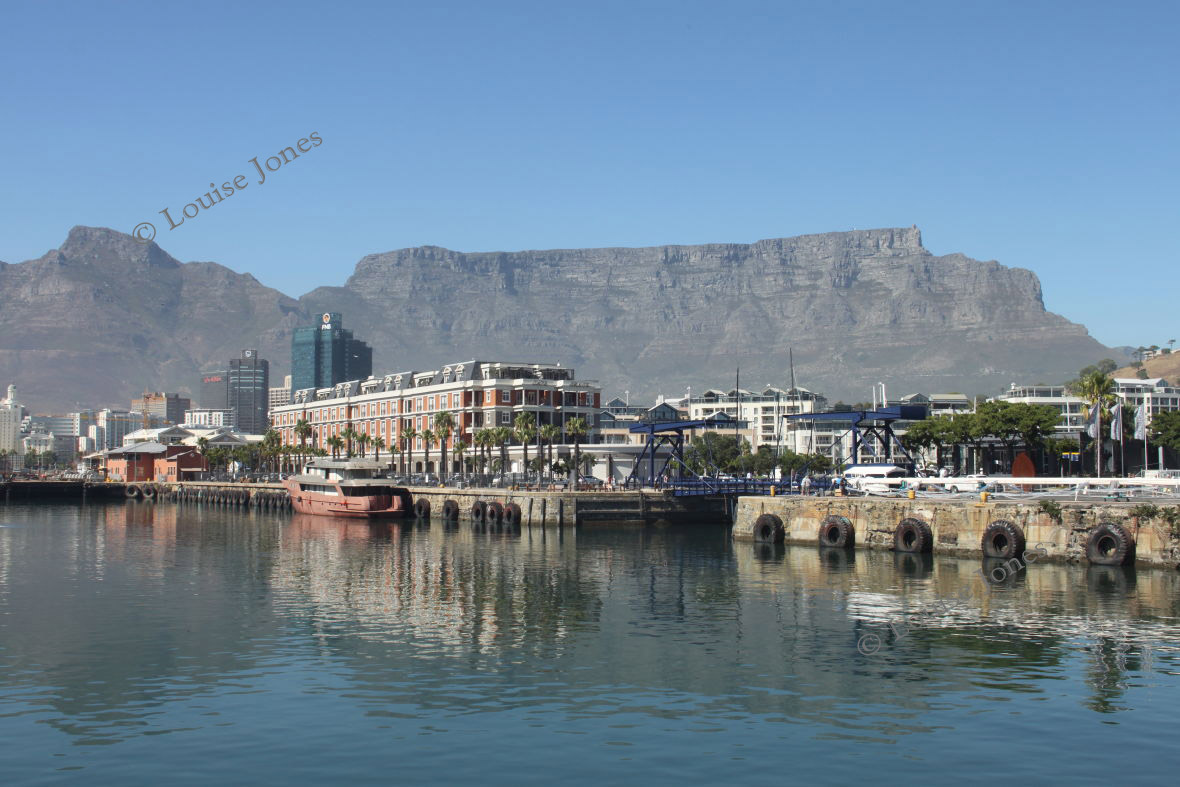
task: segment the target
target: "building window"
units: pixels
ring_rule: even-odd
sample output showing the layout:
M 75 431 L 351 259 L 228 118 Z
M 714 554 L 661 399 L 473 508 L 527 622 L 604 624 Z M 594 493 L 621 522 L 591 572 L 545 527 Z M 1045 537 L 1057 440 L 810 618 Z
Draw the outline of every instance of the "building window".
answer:
M 501 393 L 501 403 L 511 403 L 511 392 L 508 390 L 502 390 Z

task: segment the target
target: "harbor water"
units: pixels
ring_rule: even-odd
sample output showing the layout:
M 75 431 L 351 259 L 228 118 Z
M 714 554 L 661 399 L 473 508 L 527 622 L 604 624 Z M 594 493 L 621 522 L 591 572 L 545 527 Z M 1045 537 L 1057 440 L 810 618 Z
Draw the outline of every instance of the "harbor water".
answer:
M 0 507 L 0 776 L 5 784 L 372 783 L 423 784 L 699 783 L 730 784 L 960 782 L 1171 783 L 1180 760 L 1180 573 L 1165 570 L 1034 564 L 999 573 L 977 560 L 734 542 L 724 525 L 485 531 L 438 521 L 382 524 L 248 510 L 134 501 L 91 505 L 9 505 Z

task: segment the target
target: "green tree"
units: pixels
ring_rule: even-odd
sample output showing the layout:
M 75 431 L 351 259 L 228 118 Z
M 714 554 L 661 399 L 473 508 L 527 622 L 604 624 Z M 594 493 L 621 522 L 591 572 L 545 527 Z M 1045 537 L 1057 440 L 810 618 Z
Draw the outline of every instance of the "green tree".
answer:
M 331 435 L 326 442 L 332 453 L 332 458 L 335 459 L 339 458 L 339 452 L 345 443 L 341 436 L 337 435 Z
M 498 472 L 507 473 L 510 466 L 508 456 L 507 445 L 511 441 L 513 433 L 511 428 L 507 426 L 497 426 L 492 431 L 494 445 L 498 446 L 500 452 L 499 465 Z
M 529 464 L 529 445 L 536 436 L 537 432 L 536 423 L 536 417 L 534 413 L 520 412 L 516 417 L 513 426 L 514 437 L 521 442 L 523 451 L 524 465 L 526 472 L 526 481 Z
M 460 472 L 465 477 L 467 472 L 467 468 L 465 462 L 465 454 L 470 446 L 465 440 L 458 440 L 453 447 L 453 453 L 460 466 Z
M 380 462 L 380 451 L 386 447 L 386 444 L 384 438 L 378 436 L 371 438 L 370 443 L 373 447 L 374 453 L 374 462 Z
M 281 436 L 275 429 L 271 428 L 264 433 L 260 447 L 263 456 L 266 461 L 273 462 L 278 457 L 282 444 Z
M 561 435 L 561 429 L 557 426 L 553 424 L 546 424 L 540 427 L 540 436 L 542 440 L 547 446 L 547 453 L 548 465 L 552 465 L 553 461 L 554 443 Z
M 1109 409 L 1116 399 L 1113 380 L 1107 373 L 1097 369 L 1079 378 L 1075 393 L 1089 404 L 1085 416 L 1089 418 L 1094 408 L 1098 408 L 1100 416 L 1105 422 L 1109 422 Z M 1102 437 L 1100 429 L 1095 445 L 1095 456 L 1096 472 L 1101 475 L 1102 451 Z
M 448 442 L 453 432 L 455 423 L 453 414 L 447 410 L 434 414 L 433 421 L 433 431 L 437 435 L 440 446 L 440 478 L 444 479 L 451 471 L 447 466 L 446 451 Z
M 420 435 L 423 441 L 424 451 L 424 472 L 431 473 L 430 456 L 430 451 L 432 444 L 436 439 L 436 435 L 431 429 L 427 428 L 422 431 Z
M 701 475 L 713 475 L 718 471 L 731 472 L 737 469 L 742 455 L 748 453 L 749 446 L 747 442 L 732 435 L 709 430 L 696 436 L 685 453 L 687 466 L 694 472 Z
M 301 458 L 307 454 L 306 443 L 309 438 L 313 435 L 313 429 L 309 421 L 304 418 L 300 418 L 294 426 L 294 433 L 300 442 L 300 454 Z
M 359 435 L 350 423 L 340 434 L 340 437 L 345 441 L 346 457 L 351 459 L 353 455 L 353 441 L 357 439 Z
M 420 433 L 412 426 L 402 432 L 402 441 L 406 448 L 407 456 L 407 460 L 405 468 L 405 474 L 414 474 L 413 461 L 414 444 Z
M 585 437 L 589 431 L 589 427 L 585 419 L 579 416 L 570 419 L 566 421 L 564 427 L 566 434 L 572 437 L 574 449 L 574 462 L 573 464 L 575 469 L 581 466 L 580 461 L 581 458 L 580 445 L 581 438 Z
M 1150 441 L 1175 451 L 1180 451 L 1180 411 L 1165 411 L 1155 414 L 1152 418 L 1150 432 Z

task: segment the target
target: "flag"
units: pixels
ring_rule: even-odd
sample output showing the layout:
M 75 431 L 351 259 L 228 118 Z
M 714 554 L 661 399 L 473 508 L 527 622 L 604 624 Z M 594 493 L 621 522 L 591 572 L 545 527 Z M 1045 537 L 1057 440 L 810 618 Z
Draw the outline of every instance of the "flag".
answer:
M 1145 405 L 1140 404 L 1136 409 L 1135 414 L 1135 427 L 1134 438 L 1137 440 L 1147 440 L 1147 429 Z
M 1095 439 L 1099 438 L 1099 421 L 1100 405 L 1096 403 L 1090 407 L 1086 420 L 1084 424 L 1085 432 L 1090 438 Z
M 1111 409 L 1111 423 L 1110 427 L 1112 440 L 1122 442 L 1124 433 L 1123 424 L 1123 406 L 1121 401 Z

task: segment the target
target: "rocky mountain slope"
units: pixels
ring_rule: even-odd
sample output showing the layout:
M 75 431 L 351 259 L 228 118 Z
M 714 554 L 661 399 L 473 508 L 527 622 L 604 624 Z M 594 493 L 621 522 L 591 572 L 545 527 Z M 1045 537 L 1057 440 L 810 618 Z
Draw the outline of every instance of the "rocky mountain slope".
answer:
M 125 405 L 142 388 L 191 389 L 200 370 L 221 365 L 245 346 L 258 346 L 276 378 L 288 369 L 291 329 L 323 311 L 343 311 L 345 324 L 373 346 L 375 372 L 428 368 L 470 358 L 560 362 L 602 382 L 608 394 L 630 390 L 633 399 L 708 387 L 730 388 L 739 365 L 743 388 L 788 383 L 788 349 L 793 346 L 798 384 L 848 401 L 866 399 L 872 382 L 885 381 L 891 395 L 913 391 L 999 391 L 1011 381 L 1065 379 L 1109 352 L 1079 325 L 1045 311 L 1035 274 L 955 254 L 935 257 L 922 247 L 918 229 L 864 230 L 735 244 L 482 253 L 462 253 L 429 246 L 366 256 L 343 287 L 317 289 L 297 301 L 214 263 L 178 263 L 153 244 L 141 245 L 111 229 L 74 228 L 63 247 L 35 261 L 0 267 L 0 383 L 15 379 L 25 399 L 43 409 L 63 409 L 78 400 Z

